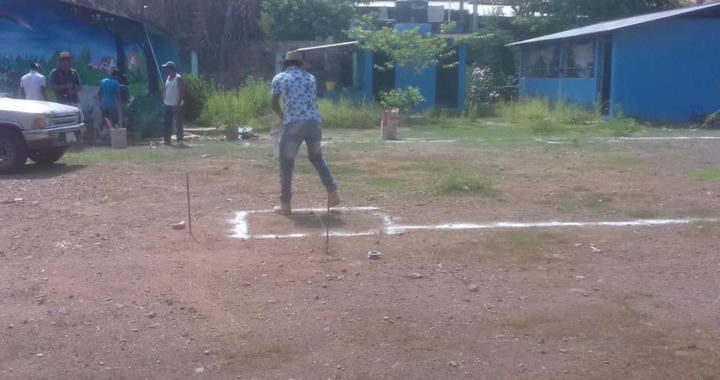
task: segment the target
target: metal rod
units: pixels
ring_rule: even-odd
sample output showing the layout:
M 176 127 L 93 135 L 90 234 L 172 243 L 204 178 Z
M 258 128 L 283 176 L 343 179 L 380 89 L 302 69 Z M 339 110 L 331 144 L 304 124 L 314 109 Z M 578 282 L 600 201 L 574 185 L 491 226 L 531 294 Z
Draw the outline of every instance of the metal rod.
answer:
M 326 255 L 330 254 L 329 253 L 329 249 L 330 229 L 330 201 L 328 196 L 327 206 L 326 223 L 326 243 L 325 241 Z
M 189 232 L 192 236 L 192 216 L 191 212 L 190 191 L 190 178 L 189 173 L 186 173 L 186 182 L 187 198 L 188 220 L 188 224 Z

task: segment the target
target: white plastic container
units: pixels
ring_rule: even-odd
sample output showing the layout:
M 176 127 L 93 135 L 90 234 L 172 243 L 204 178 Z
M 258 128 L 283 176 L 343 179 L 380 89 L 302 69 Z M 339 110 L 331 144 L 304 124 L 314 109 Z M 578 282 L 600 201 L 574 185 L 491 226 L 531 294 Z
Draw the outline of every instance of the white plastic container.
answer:
M 127 148 L 128 144 L 127 143 L 127 133 L 125 128 L 116 128 L 110 130 L 110 137 L 111 147 L 115 149 L 122 149 Z

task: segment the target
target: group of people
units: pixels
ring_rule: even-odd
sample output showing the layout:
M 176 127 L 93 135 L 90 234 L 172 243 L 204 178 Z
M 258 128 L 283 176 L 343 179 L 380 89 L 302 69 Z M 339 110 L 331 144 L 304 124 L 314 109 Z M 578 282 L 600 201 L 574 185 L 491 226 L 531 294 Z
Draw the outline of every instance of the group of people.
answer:
M 121 123 L 120 108 L 126 106 L 129 96 L 122 73 L 114 67 L 106 78 L 100 81 L 96 97 L 99 102 L 102 118 L 114 126 Z M 50 87 L 54 95 L 54 101 L 63 104 L 72 105 L 81 108 L 79 94 L 82 87 L 79 74 L 72 66 L 72 58 L 70 53 L 64 52 L 59 54 L 57 67 L 50 72 Z M 39 63 L 33 62 L 30 66 L 30 71 L 21 78 L 20 87 L 22 96 L 26 99 L 43 101 L 48 100 L 47 91 L 47 81 L 42 72 L 42 68 Z M 92 131 L 89 129 L 86 133 Z
M 100 124 L 102 129 L 109 123 L 111 127 L 122 125 L 122 110 L 126 109 L 129 101 L 129 93 L 126 81 L 121 71 L 116 68 L 111 68 L 108 77 L 100 81 L 96 98 L 99 104 L 102 118 L 105 122 Z M 174 62 L 170 61 L 163 65 L 167 75 L 164 96 L 164 141 L 166 145 L 171 145 L 172 124 L 175 120 L 177 134 L 177 142 L 183 145 L 183 121 L 181 109 L 183 105 L 184 91 L 184 86 L 182 78 L 178 73 Z M 70 53 L 64 52 L 59 54 L 57 67 L 50 72 L 50 87 L 54 94 L 54 102 L 80 107 L 79 93 L 81 89 L 81 83 L 79 74 L 72 66 L 72 61 Z M 39 63 L 32 62 L 30 66 L 30 71 L 21 78 L 20 89 L 23 98 L 33 100 L 49 100 L 47 94 L 47 81 L 42 72 L 42 68 Z M 93 132 L 92 127 L 88 127 L 88 132 Z
M 78 94 L 81 88 L 80 79 L 78 73 L 71 66 L 71 57 L 69 53 L 65 52 L 59 54 L 58 61 L 58 67 L 52 70 L 50 74 L 50 80 L 51 88 L 54 93 L 56 102 L 73 105 L 79 104 L 79 99 Z M 34 62 L 30 64 L 30 72 L 23 76 L 20 83 L 20 89 L 22 94 L 25 99 L 36 100 L 47 100 L 47 95 L 46 91 L 47 83 L 45 76 L 42 73 L 42 68 L 39 63 Z
M 282 128 L 279 146 L 280 180 L 281 188 L 280 205 L 274 209 L 278 214 L 287 215 L 292 213 L 292 181 L 295 159 L 302 143 L 306 144 L 309 160 L 315 168 L 327 192 L 327 207 L 337 206 L 340 202 L 336 184 L 322 154 L 321 143 L 322 137 L 321 118 L 317 101 L 317 84 L 314 76 L 307 71 L 307 65 L 301 53 L 295 51 L 287 53 L 282 63 L 284 70 L 272 79 L 272 108 L 281 120 Z M 174 62 L 170 61 L 161 66 L 166 70 L 165 90 L 163 95 L 164 113 L 163 137 L 165 145 L 171 145 L 172 123 L 176 123 L 176 137 L 178 144 L 184 144 L 184 136 L 182 110 L 184 104 L 185 90 L 184 80 L 178 72 Z M 79 75 L 72 67 L 70 53 L 61 53 L 58 60 L 58 67 L 50 73 L 50 83 L 57 102 L 73 105 L 79 105 L 78 94 L 81 88 Z M 119 70 L 113 69 L 108 77 L 100 82 L 97 95 L 103 117 L 114 125 L 118 123 L 118 107 L 127 101 L 127 87 L 122 84 L 122 76 Z M 46 100 L 46 81 L 39 64 L 33 63 L 30 68 L 30 72 L 21 78 L 21 92 L 26 99 Z

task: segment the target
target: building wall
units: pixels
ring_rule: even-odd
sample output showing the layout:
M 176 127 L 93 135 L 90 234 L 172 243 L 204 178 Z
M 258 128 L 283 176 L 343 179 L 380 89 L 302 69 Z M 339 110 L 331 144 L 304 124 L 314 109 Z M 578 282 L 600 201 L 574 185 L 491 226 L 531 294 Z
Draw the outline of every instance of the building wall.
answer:
M 594 108 L 597 101 L 598 82 L 597 77 L 588 79 L 570 78 L 520 78 L 520 95 L 521 99 L 542 98 L 557 100 L 558 99 L 590 109 Z
M 667 20 L 617 32 L 613 37 L 613 73 L 611 94 L 612 114 L 622 113 L 628 116 L 644 120 L 662 122 L 691 122 L 720 109 L 720 70 L 717 63 L 720 59 L 720 20 L 708 18 Z

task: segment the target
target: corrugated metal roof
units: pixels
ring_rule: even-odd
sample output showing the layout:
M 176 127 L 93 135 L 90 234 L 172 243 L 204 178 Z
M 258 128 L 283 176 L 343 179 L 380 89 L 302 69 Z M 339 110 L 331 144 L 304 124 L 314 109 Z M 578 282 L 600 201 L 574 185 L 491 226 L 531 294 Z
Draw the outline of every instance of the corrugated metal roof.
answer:
M 561 39 L 576 37 L 612 31 L 637 25 L 674 17 L 700 12 L 712 8 L 720 8 L 720 3 L 714 3 L 705 5 L 689 7 L 672 10 L 653 13 L 611 21 L 596 24 L 548 35 L 509 44 L 508 46 L 514 46 L 540 42 Z

